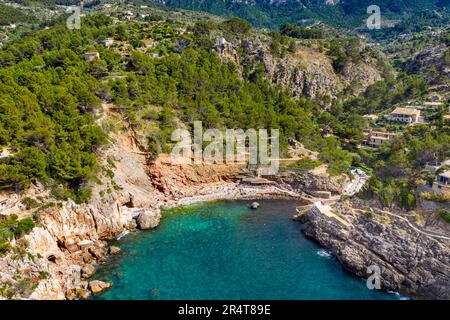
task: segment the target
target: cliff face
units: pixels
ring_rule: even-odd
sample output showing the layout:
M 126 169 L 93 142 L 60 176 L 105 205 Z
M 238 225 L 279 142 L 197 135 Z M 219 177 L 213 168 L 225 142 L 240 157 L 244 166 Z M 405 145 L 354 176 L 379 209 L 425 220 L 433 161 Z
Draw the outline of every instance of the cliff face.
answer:
M 339 261 L 345 269 L 359 277 L 367 278 L 373 274 L 368 273 L 368 267 L 375 265 L 379 267 L 381 272 L 381 288 L 416 295 L 420 298 L 433 299 L 450 299 L 450 259 L 449 240 L 432 237 L 413 228 L 404 220 L 394 216 L 389 216 L 381 214 L 370 217 L 354 211 L 348 206 L 342 206 L 336 209 L 340 216 L 351 222 L 351 227 L 345 227 L 336 220 L 328 218 L 316 210 L 310 209 L 301 216 L 302 230 L 307 237 L 313 239 L 332 253 Z
M 310 21 L 314 22 L 319 21 L 332 26 L 340 26 L 346 28 L 360 28 L 362 23 L 368 18 L 364 10 L 374 3 L 368 0 L 221 0 L 219 5 L 215 0 L 149 0 L 152 2 L 157 3 L 169 8 L 182 8 L 192 10 L 199 10 L 229 17 L 236 16 L 243 18 L 260 27 L 265 27 L 276 28 L 286 23 L 296 23 L 300 21 Z M 403 18 L 409 14 L 418 12 L 428 9 L 429 11 L 448 5 L 446 1 L 432 0 L 425 0 L 393 1 L 382 0 L 375 3 L 381 7 L 382 12 L 387 16 L 397 19 Z
M 291 189 L 297 192 L 306 192 L 308 195 L 312 192 L 328 192 L 332 195 L 342 194 L 343 190 L 343 186 L 348 180 L 347 176 L 343 175 L 335 177 L 331 177 L 327 175 L 321 175 L 310 172 L 295 173 L 291 172 L 279 179 L 280 183 L 284 184 L 286 187 Z
M 147 159 L 139 150 L 131 134 L 110 136 L 114 143 L 98 157 L 104 166 L 108 165 L 107 159 L 114 159 L 114 179 L 103 178 L 102 183 L 93 185 L 93 197 L 89 204 L 78 205 L 71 201 L 56 202 L 48 193 L 37 187 L 32 189 L 21 198 L 30 197 L 39 199 L 48 204 L 39 210 L 40 222 L 32 232 L 21 240 L 13 251 L 0 258 L 0 283 L 6 287 L 2 294 L 14 299 L 28 298 L 33 299 L 71 299 L 77 296 L 87 296 L 88 280 L 83 278 L 82 267 L 91 267 L 93 263 L 102 263 L 108 250 L 107 243 L 103 240 L 114 238 L 126 230 L 136 229 L 138 216 L 151 217 L 159 221 L 159 211 L 156 206 L 163 196 L 154 188 L 147 174 Z M 32 214 L 18 201 L 9 211 L 19 213 L 21 217 Z M 16 275 L 16 270 L 20 270 L 20 274 Z M 17 258 L 18 251 L 21 256 Z
M 162 156 L 149 166 L 149 174 L 151 177 L 153 185 L 161 192 L 170 197 L 177 198 L 191 195 L 191 187 L 205 184 L 235 181 L 245 168 L 245 165 L 233 164 L 199 164 L 175 165 L 171 163 L 169 156 Z
M 298 44 L 294 50 L 286 52 L 281 56 L 271 52 L 270 46 L 271 38 L 263 34 L 259 34 L 242 40 L 231 40 L 218 50 L 224 61 L 230 61 L 243 68 L 254 70 L 262 64 L 264 67 L 266 79 L 271 83 L 282 86 L 292 92 L 295 97 L 305 96 L 313 99 L 319 95 L 334 98 L 347 87 L 351 86 L 353 94 L 357 94 L 363 91 L 370 85 L 382 79 L 380 72 L 376 66 L 376 61 L 368 58 L 357 63 L 350 62 L 346 64 L 342 71 L 338 73 L 333 69 L 332 60 L 317 49 Z
M 437 93 L 447 99 L 450 95 L 450 91 L 449 87 L 450 81 L 450 50 L 446 44 L 442 43 L 441 44 L 429 45 L 412 55 L 410 59 L 405 62 L 404 69 L 409 72 L 423 75 L 430 85 L 430 91 Z

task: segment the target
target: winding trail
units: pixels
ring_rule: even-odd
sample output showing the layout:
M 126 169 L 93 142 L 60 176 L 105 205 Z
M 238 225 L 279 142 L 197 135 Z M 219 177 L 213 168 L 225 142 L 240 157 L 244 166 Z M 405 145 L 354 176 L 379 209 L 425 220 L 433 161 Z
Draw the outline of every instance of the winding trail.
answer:
M 347 195 L 352 196 L 357 193 L 363 188 L 369 177 L 363 172 L 359 170 L 352 170 L 352 172 L 355 177 L 349 184 L 345 186 L 343 194 Z M 406 222 L 412 229 L 428 237 L 437 238 L 439 239 L 450 240 L 450 237 L 438 233 L 432 232 L 428 232 L 424 231 L 416 226 L 412 223 L 405 217 L 385 210 L 377 209 L 376 211 L 390 216 L 395 217 Z M 353 208 L 353 210 L 362 213 L 373 210 L 369 207 L 368 210 Z M 328 201 L 335 202 L 339 200 L 340 196 L 335 196 L 331 198 Z M 322 204 L 320 201 L 315 204 L 321 206 Z M 331 217 L 331 214 L 326 216 Z
M 406 218 L 400 215 L 387 211 L 378 209 L 377 211 L 387 215 L 395 217 L 404 221 L 413 229 L 418 232 L 426 236 L 430 237 L 443 239 L 448 240 L 450 240 L 450 237 L 445 236 L 437 233 L 432 233 L 426 232 L 420 229 L 414 225 Z M 365 212 L 364 210 L 360 209 L 353 208 L 353 210 L 363 213 Z

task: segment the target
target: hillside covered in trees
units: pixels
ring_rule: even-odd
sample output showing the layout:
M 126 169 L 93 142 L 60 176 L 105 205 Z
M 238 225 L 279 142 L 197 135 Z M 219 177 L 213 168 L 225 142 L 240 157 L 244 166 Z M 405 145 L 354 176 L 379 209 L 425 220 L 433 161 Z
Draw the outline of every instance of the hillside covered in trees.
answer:
M 450 208 L 449 174 L 450 145 L 449 36 L 447 27 L 414 28 L 411 21 L 404 20 L 392 34 L 384 29 L 379 35 L 379 44 L 360 34 L 340 32 L 321 23 L 292 21 L 282 14 L 302 3 L 308 5 L 293 18 L 326 17 L 330 23 L 342 16 L 348 3 L 366 6 L 367 1 L 224 1 L 217 7 L 226 9 L 225 16 L 245 7 L 245 13 L 258 22 L 264 12 L 276 12 L 280 16 L 260 20 L 261 25 L 277 25 L 274 29 L 259 29 L 239 17 L 216 17 L 207 13 L 164 9 L 139 0 L 131 2 L 96 1 L 82 13 L 81 30 L 67 28 L 65 7 L 71 0 L 44 0 L 37 2 L 18 0 L 24 6 L 34 5 L 56 14 L 42 24 L 25 22 L 17 26 L 6 25 L 1 29 L 0 68 L 0 265 L 0 299 L 85 299 L 112 286 L 96 279 L 102 275 L 95 269 L 122 250 L 106 240 L 120 239 L 130 232 L 157 228 L 168 209 L 198 202 L 228 199 L 296 199 L 298 218 L 306 236 L 316 240 L 360 278 L 367 276 L 365 269 L 375 262 L 381 265 L 391 283 L 384 289 L 416 296 L 414 286 L 422 286 L 424 297 L 449 297 L 447 272 Z M 261 167 L 244 162 L 177 164 L 168 155 L 173 149 L 172 135 L 176 129 L 194 130 L 194 121 L 201 121 L 204 129 L 280 129 L 280 172 L 261 177 Z M 290 219 L 292 214 L 280 215 L 270 200 L 257 211 L 258 203 L 238 205 L 247 213 L 255 212 L 254 222 L 233 214 L 231 227 L 236 229 L 235 219 L 261 227 L 261 209 L 271 211 L 269 219 Z M 406 11 L 406 0 L 394 5 L 382 2 L 392 19 L 400 9 L 409 13 L 429 5 L 442 10 L 442 2 L 417 0 Z M 201 226 L 171 234 L 185 242 L 184 231 L 199 235 L 214 222 L 209 211 L 201 220 Z M 360 24 L 359 12 L 346 14 L 352 29 Z M 160 299 L 158 288 L 144 288 L 144 296 Z M 121 287 L 122 273 L 111 272 L 115 289 Z M 168 6 L 178 3 L 193 5 L 198 1 L 167 1 Z M 274 248 L 266 227 L 261 236 Z M 438 11 L 417 18 L 424 23 Z M 164 242 L 170 252 L 179 255 L 170 242 Z M 255 258 L 255 270 L 266 263 Z M 122 251 L 125 260 L 136 251 Z M 205 137 L 201 147 L 208 147 L 209 140 Z M 183 141 L 183 147 L 193 147 L 193 143 Z M 276 228 L 277 237 L 286 233 Z M 229 210 L 223 211 L 229 224 Z M 317 257 L 317 247 L 310 252 Z M 202 244 L 192 250 L 202 250 Z

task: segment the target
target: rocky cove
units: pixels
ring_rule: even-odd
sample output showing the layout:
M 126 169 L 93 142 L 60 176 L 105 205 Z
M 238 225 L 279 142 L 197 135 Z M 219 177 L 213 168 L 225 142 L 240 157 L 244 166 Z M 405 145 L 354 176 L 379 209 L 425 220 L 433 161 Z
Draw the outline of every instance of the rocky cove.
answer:
M 403 297 L 378 290 L 368 290 L 365 281 L 344 272 L 336 259 L 316 244 L 303 236 L 297 222 L 291 220 L 292 213 L 302 201 L 284 199 L 280 200 L 256 200 L 261 205 L 256 209 L 252 209 L 253 200 L 234 200 L 218 201 L 165 210 L 160 225 L 153 231 L 132 233 L 112 244 L 121 246 L 122 252 L 110 258 L 106 264 L 100 266 L 93 278 L 112 283 L 113 287 L 91 298 L 97 300 L 147 300 L 250 299 L 289 299 L 402 299 Z

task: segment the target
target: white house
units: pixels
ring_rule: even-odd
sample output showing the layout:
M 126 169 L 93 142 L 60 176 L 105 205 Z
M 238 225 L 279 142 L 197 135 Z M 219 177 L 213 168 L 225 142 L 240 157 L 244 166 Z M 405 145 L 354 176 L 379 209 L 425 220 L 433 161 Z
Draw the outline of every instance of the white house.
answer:
M 418 110 L 414 108 L 403 108 L 397 107 L 394 111 L 390 113 L 387 117 L 388 120 L 393 121 L 408 123 L 418 123 L 420 118 L 421 113 L 420 110 Z
M 222 54 L 223 53 L 225 49 L 228 44 L 228 43 L 225 38 L 221 37 L 217 38 L 216 37 L 215 43 L 216 51 L 220 54 Z

